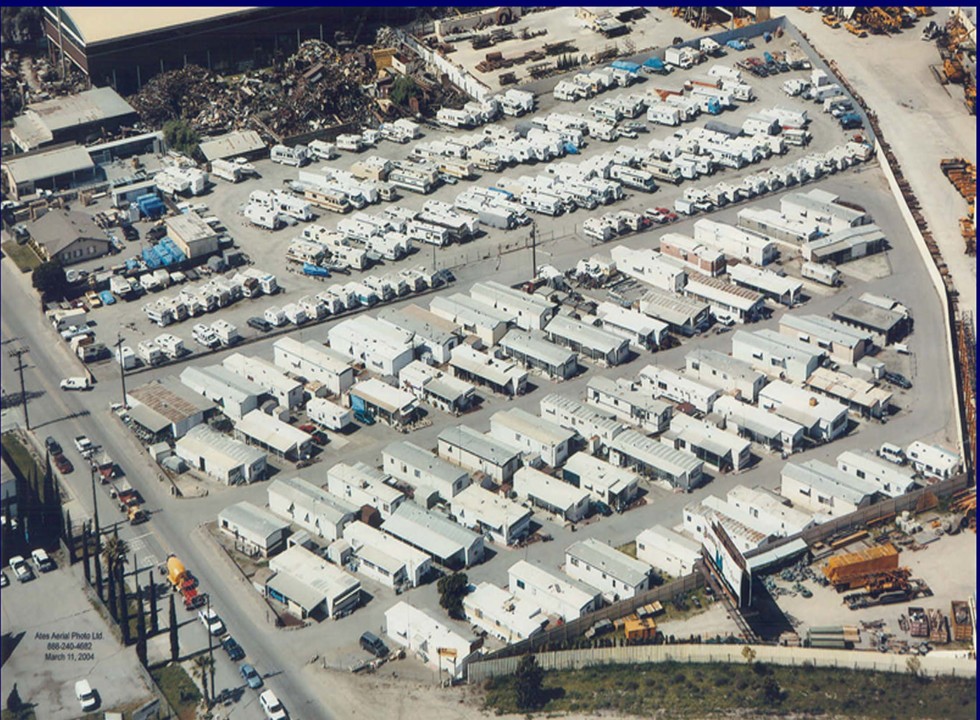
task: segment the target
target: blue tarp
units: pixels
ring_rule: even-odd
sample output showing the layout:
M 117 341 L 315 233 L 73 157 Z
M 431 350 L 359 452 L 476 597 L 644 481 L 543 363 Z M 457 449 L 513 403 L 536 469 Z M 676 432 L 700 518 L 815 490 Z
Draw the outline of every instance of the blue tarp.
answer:
M 310 276 L 319 277 L 330 277 L 329 271 L 325 268 L 314 265 L 310 263 L 303 263 L 303 273 Z
M 641 67 L 639 64 L 622 60 L 616 60 L 611 65 L 612 68 L 617 69 L 624 70 L 631 73 L 637 73 Z
M 664 62 L 659 58 L 655 57 L 651 57 L 644 62 L 642 66 L 646 67 L 659 69 L 664 67 Z

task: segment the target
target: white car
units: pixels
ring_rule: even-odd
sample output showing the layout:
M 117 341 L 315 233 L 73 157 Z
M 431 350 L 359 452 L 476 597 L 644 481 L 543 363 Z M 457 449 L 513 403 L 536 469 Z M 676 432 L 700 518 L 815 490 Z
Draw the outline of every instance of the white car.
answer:
M 9 565 L 16 578 L 22 583 L 33 579 L 34 575 L 30 567 L 22 556 L 15 556 L 10 558 Z
M 48 572 L 56 568 L 54 561 L 49 556 L 44 549 L 39 548 L 32 551 L 31 556 L 33 562 L 38 571 L 42 573 Z
M 62 379 L 60 383 L 60 389 L 65 391 L 86 390 L 90 389 L 91 385 L 87 377 L 79 376 Z
M 288 716 L 284 707 L 272 690 L 267 690 L 260 694 L 260 703 L 268 720 L 287 720 Z
M 220 617 L 213 608 L 199 610 L 198 617 L 212 635 L 219 636 L 225 633 L 225 627 Z
M 89 712 L 95 709 L 99 703 L 96 695 L 88 681 L 83 679 L 76 682 L 75 687 L 75 691 L 76 697 L 79 701 L 83 712 Z

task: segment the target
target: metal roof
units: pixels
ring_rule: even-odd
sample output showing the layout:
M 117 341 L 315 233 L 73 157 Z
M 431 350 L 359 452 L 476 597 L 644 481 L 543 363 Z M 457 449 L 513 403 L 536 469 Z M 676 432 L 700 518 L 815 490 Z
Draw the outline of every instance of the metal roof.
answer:
M 751 364 L 720 352 L 703 348 L 695 348 L 685 356 L 689 368 L 692 361 L 713 369 L 718 370 L 733 378 L 754 382 L 760 377 L 764 377 L 763 373 L 753 368 Z
M 349 389 L 349 393 L 362 398 L 372 404 L 382 408 L 391 413 L 402 412 L 409 412 L 416 406 L 416 399 L 411 394 L 387 384 L 375 378 L 356 383 Z
M 675 325 L 682 326 L 693 321 L 702 313 L 708 311 L 708 305 L 703 302 L 679 296 L 667 291 L 651 287 L 642 297 L 640 306 L 643 313 Z
M 781 276 L 769 270 L 757 268 L 745 263 L 741 263 L 729 269 L 729 275 L 733 281 L 739 282 L 782 295 L 799 293 L 802 289 L 802 282 L 793 278 Z
M 311 441 L 310 435 L 259 410 L 252 410 L 236 423 L 235 430 L 269 447 L 282 454 L 286 454 Z
M 577 353 L 550 343 L 542 337 L 523 330 L 511 329 L 498 344 L 506 350 L 520 354 L 554 367 L 562 367 L 569 363 L 577 360 Z
M 92 170 L 96 167 L 88 152 L 83 146 L 74 145 L 38 152 L 33 154 L 17 155 L 4 158 L 3 163 L 16 185 L 30 183 L 60 175 Z
M 65 16 L 65 24 L 76 33 L 84 44 L 89 45 L 117 40 L 124 38 L 243 13 L 256 9 L 255 7 L 187 7 L 181 6 L 159 7 L 141 7 L 138 12 L 121 12 L 115 7 L 75 6 L 61 8 Z
M 247 466 L 266 458 L 266 454 L 260 450 L 233 439 L 202 424 L 194 427 L 177 441 L 177 445 L 188 452 L 201 456 L 209 456 L 212 466 L 215 462 L 214 456 L 220 454 L 229 466 L 242 465 Z
M 508 445 L 502 443 L 467 426 L 462 425 L 443 429 L 438 436 L 438 440 L 457 447 L 495 465 L 503 466 L 519 455 L 520 451 Z
M 448 342 L 461 335 L 459 326 L 452 322 L 414 304 L 399 308 L 386 308 L 378 313 L 378 319 L 405 331 L 412 333 L 440 345 Z
M 586 564 L 599 569 L 616 579 L 620 580 L 629 586 L 636 586 L 646 580 L 652 568 L 648 565 L 621 552 L 593 538 L 589 538 L 575 543 L 566 549 L 566 557 L 575 558 Z
M 180 375 L 181 382 L 195 392 L 207 393 L 213 396 L 218 396 L 225 400 L 241 402 L 251 397 L 256 397 L 265 393 L 265 388 L 229 370 L 222 365 L 204 366 L 189 366 L 182 371 Z
M 533 468 L 526 466 L 519 469 L 514 476 L 514 487 L 519 496 L 527 496 L 536 498 L 553 507 L 565 510 L 580 503 L 589 497 L 588 491 Z
M 241 501 L 225 508 L 218 515 L 219 522 L 224 521 L 247 532 L 266 539 L 272 535 L 288 528 L 290 524 L 266 510 L 246 501 Z
M 699 470 L 704 466 L 702 461 L 688 454 L 678 450 L 636 431 L 626 430 L 615 437 L 610 443 L 611 447 L 625 454 L 673 475 L 688 474 Z
M 51 142 L 55 133 L 81 125 L 87 125 L 130 115 L 135 115 L 137 111 L 110 87 L 98 87 L 70 95 L 57 97 L 28 105 L 24 114 L 18 117 L 11 133 L 22 147 L 33 148 L 45 143 Z M 114 12 L 114 16 L 118 18 L 121 13 Z
M 403 502 L 382 525 L 382 530 L 406 541 L 441 559 L 450 557 L 461 550 L 467 550 L 480 539 L 479 535 L 457 524 L 445 517 L 425 510 L 411 502 Z
M 876 306 L 856 298 L 849 298 L 843 305 L 833 312 L 833 318 L 845 321 L 850 321 L 870 327 L 885 334 L 902 321 L 904 317 L 901 313 Z
M 805 315 L 795 315 L 786 313 L 780 320 L 780 327 L 784 326 L 801 333 L 814 336 L 848 348 L 854 348 L 863 342 L 870 342 L 870 335 L 865 331 L 857 330 L 840 322 L 829 319 L 815 314 Z
M 266 146 L 257 132 L 253 130 L 240 130 L 201 141 L 199 147 L 206 160 L 225 159 L 240 155 L 244 155 L 265 150 Z
M 576 433 L 572 430 L 567 429 L 556 423 L 518 408 L 510 408 L 512 409 L 499 411 L 490 417 L 491 434 L 495 426 L 504 427 L 513 432 L 547 445 L 556 445 L 574 438 Z
M 356 514 L 360 508 L 345 500 L 332 494 L 301 478 L 300 477 L 275 479 L 267 489 L 270 496 L 274 493 L 286 498 L 292 504 L 306 512 L 314 513 L 323 516 L 329 523 L 338 524 L 347 516 Z
M 155 411 L 173 423 L 178 423 L 213 409 L 215 405 L 202 396 L 192 391 L 183 385 L 175 378 L 170 377 L 160 381 L 154 381 L 128 391 L 127 395 L 133 399 Z
M 786 463 L 782 470 L 782 475 L 791 478 L 828 496 L 838 498 L 856 506 L 861 504 L 866 498 L 875 494 L 878 490 L 878 485 L 847 474 L 835 467 L 816 460 L 810 460 L 799 464 L 795 463 Z
M 624 346 L 628 344 L 628 340 L 610 332 L 563 315 L 557 315 L 545 326 L 545 332 L 578 344 L 590 350 L 596 350 L 606 355 L 616 352 Z

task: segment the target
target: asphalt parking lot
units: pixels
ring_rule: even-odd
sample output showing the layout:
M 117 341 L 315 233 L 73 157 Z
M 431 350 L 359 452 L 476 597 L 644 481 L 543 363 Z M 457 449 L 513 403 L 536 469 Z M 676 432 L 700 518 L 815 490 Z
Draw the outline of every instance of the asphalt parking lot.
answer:
M 9 575 L 12 584 L 3 589 L 0 610 L 4 634 L 12 636 L 15 645 L 0 674 L 0 692 L 7 698 L 15 681 L 22 700 L 33 705 L 36 717 L 53 720 L 77 718 L 82 714 L 73 688 L 77 679 L 92 678 L 91 685 L 100 698 L 99 711 L 131 709 L 152 698 L 151 690 L 135 662 L 132 648 L 125 648 L 117 641 L 105 619 L 96 611 L 83 590 L 80 565 L 70 569 L 62 565 L 56 570 L 38 575 L 34 580 L 20 584 Z

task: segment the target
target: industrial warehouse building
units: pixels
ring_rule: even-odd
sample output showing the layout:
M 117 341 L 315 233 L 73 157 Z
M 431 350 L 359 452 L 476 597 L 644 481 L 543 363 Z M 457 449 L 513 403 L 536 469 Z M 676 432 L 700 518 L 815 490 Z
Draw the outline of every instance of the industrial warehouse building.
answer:
M 713 350 L 697 348 L 685 355 L 686 365 L 685 372 L 693 378 L 703 383 L 720 389 L 746 402 L 756 403 L 760 391 L 768 381 L 764 374 L 754 369 L 749 363 Z
M 288 522 L 282 520 L 266 510 L 246 501 L 241 501 L 230 506 L 219 512 L 217 525 L 220 530 L 234 538 L 235 549 L 248 555 L 268 557 L 285 548 L 286 540 L 291 531 Z
M 498 484 L 509 482 L 521 463 L 521 453 L 514 444 L 500 442 L 494 437 L 482 434 L 467 426 L 457 426 L 444 429 L 438 436 L 438 452 L 440 457 L 475 472 L 481 472 Z
M 393 427 L 400 428 L 411 424 L 416 420 L 418 413 L 418 403 L 413 395 L 374 378 L 370 378 L 354 384 L 349 390 L 350 405 L 355 414 L 361 414 L 380 420 Z
M 199 214 L 190 212 L 172 216 L 166 218 L 167 235 L 184 255 L 188 259 L 202 258 L 215 253 L 219 250 L 219 235 Z
M 636 538 L 636 558 L 673 577 L 685 576 L 693 572 L 695 564 L 701 556 L 701 548 L 699 543 L 671 529 L 659 525 L 642 531 Z
M 41 190 L 58 191 L 82 186 L 96 182 L 97 167 L 85 147 L 75 146 L 58 147 L 4 158 L 1 167 L 11 200 L 21 201 Z
M 220 364 L 212 366 L 189 366 L 180 373 L 180 381 L 191 390 L 218 404 L 225 415 L 234 420 L 239 420 L 246 414 L 258 408 L 260 397 L 266 394 L 265 388 L 229 370 Z
M 327 488 L 330 493 L 358 507 L 369 506 L 378 510 L 382 518 L 387 519 L 407 498 L 402 492 L 385 482 L 388 478 L 385 473 L 362 462 L 357 462 L 352 465 L 341 462 L 333 465 L 327 471 Z
M 501 495 L 492 492 L 476 484 L 471 484 L 455 496 L 450 503 L 451 511 L 459 523 L 490 538 L 500 545 L 512 545 L 529 535 L 531 511 Z
M 490 436 L 506 445 L 518 448 L 529 457 L 539 456 L 543 462 L 552 467 L 556 467 L 564 463 L 573 450 L 576 433 L 550 421 L 517 408 L 499 411 L 490 417 Z
M 513 481 L 513 490 L 519 499 L 527 499 L 531 504 L 555 515 L 566 522 L 577 522 L 587 516 L 591 506 L 590 493 L 586 490 L 530 467 L 522 467 L 515 474 Z
M 908 315 L 895 309 L 891 309 L 868 302 L 862 298 L 850 298 L 842 306 L 832 313 L 833 319 L 852 327 L 870 333 L 875 343 L 884 346 L 901 340 L 911 331 L 912 323 Z
M 606 505 L 609 509 L 621 512 L 627 509 L 638 495 L 639 476 L 630 470 L 622 468 L 583 452 L 579 452 L 572 456 L 562 469 L 562 479 L 575 487 L 587 491 L 595 501 Z
M 401 505 L 390 518 L 383 523 L 381 529 L 415 548 L 427 553 L 437 562 L 452 569 L 467 567 L 480 563 L 484 557 L 484 539 L 482 535 L 473 532 L 453 522 L 443 515 L 424 510 L 414 503 L 408 502 Z
M 123 18 L 115 7 L 44 7 L 44 30 L 51 60 L 57 62 L 59 49 L 63 49 L 66 58 L 99 86 L 110 85 L 123 94 L 135 92 L 154 75 L 194 64 L 219 73 L 239 73 L 249 68 L 269 66 L 277 53 L 286 56 L 297 51 L 300 42 L 309 39 L 332 39 L 332 31 L 344 19 L 350 20 L 350 9 L 327 7 L 146 7 Z M 359 11 L 368 23 L 399 24 L 411 21 L 416 15 L 410 8 L 378 8 Z
M 361 508 L 300 478 L 275 479 L 268 488 L 268 503 L 272 512 L 296 524 L 317 538 L 322 538 L 329 542 L 342 537 L 343 528 L 355 518 Z
M 787 194 L 781 198 L 780 209 L 784 216 L 792 220 L 808 225 L 823 234 L 828 234 L 849 228 L 853 228 L 870 223 L 870 218 L 864 210 L 840 202 L 839 196 L 821 189 L 816 188 L 805 192 Z
M 626 361 L 629 356 L 629 340 L 618 335 L 563 315 L 557 315 L 546 325 L 545 334 L 549 341 L 572 350 L 587 358 L 607 366 L 616 366 Z
M 449 364 L 456 377 L 488 388 L 494 392 L 509 396 L 521 395 L 525 391 L 528 375 L 527 371 L 511 360 L 496 358 L 476 350 L 467 343 L 454 348 Z
M 361 588 L 359 582 L 345 571 L 321 558 L 314 553 L 299 545 L 294 545 L 269 560 L 269 569 L 275 573 L 267 582 L 266 589 L 269 597 L 282 603 L 300 618 L 313 618 L 319 620 L 340 617 L 353 611 L 360 603 Z
M 308 381 L 322 383 L 332 395 L 340 396 L 354 384 L 354 372 L 347 357 L 315 341 L 300 342 L 290 337 L 285 337 L 276 341 L 273 345 L 275 365 L 285 371 L 304 378 Z
M 435 491 L 444 502 L 448 502 L 472 482 L 468 472 L 437 457 L 430 452 L 408 441 L 400 441 L 389 444 L 382 452 L 382 469 L 391 476 L 416 488 L 427 488 Z
M 536 635 L 543 631 L 548 619 L 539 606 L 530 600 L 516 597 L 513 593 L 487 582 L 482 582 L 463 598 L 463 605 L 466 618 L 489 634 L 507 643 L 513 643 Z
M 191 467 L 224 484 L 233 485 L 252 483 L 263 478 L 266 470 L 266 454 L 260 450 L 248 446 L 212 429 L 205 425 L 198 425 L 190 430 L 175 443 L 175 454 Z
M 527 368 L 541 370 L 553 380 L 563 380 L 572 377 L 578 370 L 578 354 L 550 343 L 541 335 L 516 329 L 508 332 L 500 342 L 499 346 L 507 355 Z
M 838 517 L 853 512 L 859 508 L 869 505 L 879 491 L 877 483 L 851 475 L 835 467 L 816 460 L 810 460 L 802 463 L 786 463 L 781 472 L 780 494 L 796 505 L 830 517 Z
M 74 94 L 50 99 L 27 105 L 23 114 L 16 117 L 10 130 L 10 138 L 23 153 L 41 148 L 68 142 L 90 144 L 105 135 L 114 133 L 122 126 L 132 127 L 138 119 L 136 111 L 111 87 L 97 87 Z
M 509 581 L 508 588 L 515 597 L 529 600 L 540 606 L 546 614 L 556 616 L 567 623 L 600 608 L 603 602 L 601 592 L 587 584 L 564 575 L 560 575 L 528 561 L 522 560 L 511 566 L 508 572 Z
M 414 654 L 428 667 L 452 679 L 465 677 L 466 668 L 470 661 L 477 657 L 482 642 L 470 636 L 464 636 L 423 611 L 401 600 L 385 612 L 385 633 L 393 642 Z
M 593 538 L 574 543 L 566 549 L 564 571 L 570 577 L 585 583 L 601 591 L 606 601 L 613 602 L 629 598 L 649 588 L 651 568 L 645 563 L 629 556 Z
M 614 416 L 654 434 L 662 432 L 668 428 L 673 411 L 672 405 L 652 397 L 651 393 L 641 390 L 637 384 L 624 378 L 614 380 L 603 376 L 594 376 L 589 380 L 586 391 L 586 401 L 602 411 L 611 412 Z
M 130 416 L 134 422 L 156 438 L 169 437 L 178 440 L 193 428 L 203 423 L 215 408 L 214 404 L 185 387 L 175 378 L 170 377 L 160 381 L 154 381 L 128 391 L 127 400 L 130 407 Z
M 358 569 L 374 576 L 378 581 L 390 587 L 395 587 L 403 584 L 409 587 L 417 587 L 423 583 L 432 570 L 431 557 L 426 553 L 413 547 L 390 535 L 362 522 L 351 522 L 344 528 L 343 537 L 350 544 L 353 551 L 360 561 L 361 566 L 370 565 L 370 570 Z M 395 572 L 384 572 L 385 565 L 397 567 Z M 373 558 L 381 562 L 372 562 Z
M 837 265 L 887 250 L 888 244 L 885 234 L 877 225 L 865 225 L 863 226 L 845 229 L 811 240 L 803 245 L 802 252 L 805 261 Z

